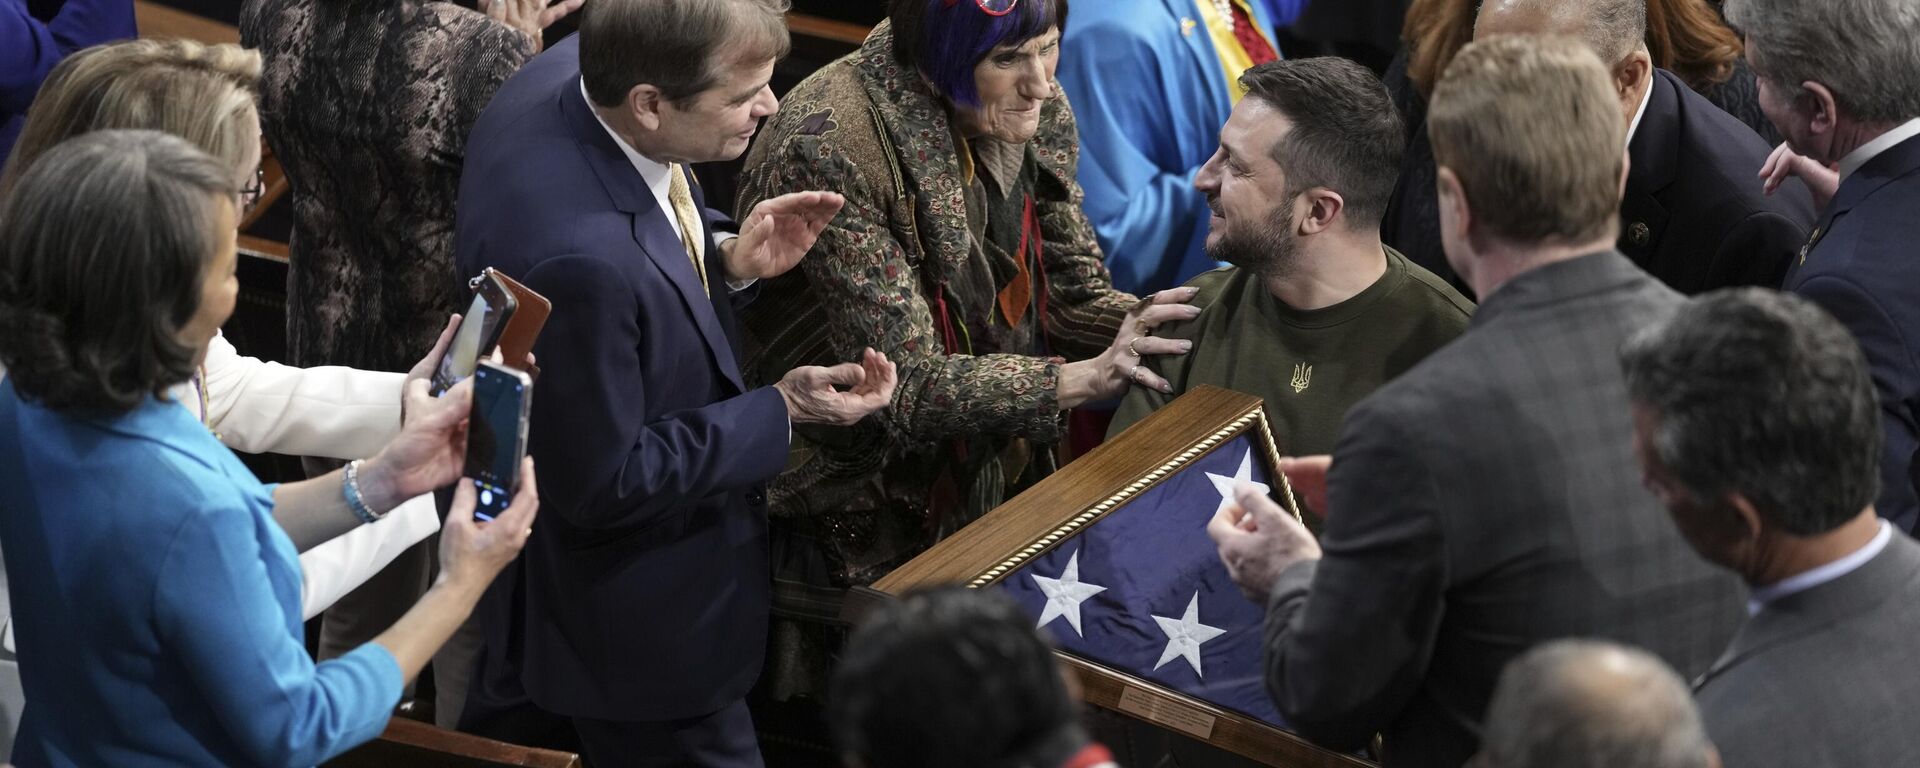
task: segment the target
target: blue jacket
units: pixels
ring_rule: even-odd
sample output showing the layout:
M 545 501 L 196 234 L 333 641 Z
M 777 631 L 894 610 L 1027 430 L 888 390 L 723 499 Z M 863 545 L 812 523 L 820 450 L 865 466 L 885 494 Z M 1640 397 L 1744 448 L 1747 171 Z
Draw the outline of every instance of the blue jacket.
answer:
M 1176 286 L 1219 265 L 1203 253 L 1210 215 L 1204 196 L 1192 187 L 1196 173 L 1218 148 L 1218 133 L 1231 114 L 1232 103 L 1227 79 L 1210 35 L 1191 0 L 1105 0 L 1074 5 L 1064 32 L 1057 78 L 1074 110 L 1081 140 L 1078 177 L 1085 192 L 1084 208 L 1095 230 L 1116 288 L 1139 295 Z M 1266 3 L 1248 4 L 1257 22 L 1271 31 Z
M 535 57 L 500 89 L 468 137 L 456 225 L 456 267 L 462 276 L 492 266 L 552 300 L 552 313 L 535 350 L 543 372 L 532 393 L 529 447 L 541 473 L 542 513 L 517 569 L 502 574 L 481 612 L 488 645 L 483 681 L 512 666 L 533 702 L 553 714 L 617 721 L 659 721 L 706 715 L 742 698 L 758 675 L 765 646 L 771 584 L 764 487 L 787 463 L 788 421 L 783 398 L 773 388 L 747 389 L 740 376 L 732 299 L 725 294 L 724 266 L 708 231 L 707 268 L 715 294 L 703 289 L 691 261 L 645 182 L 593 114 L 581 90 L 576 36 Z
M 300 570 L 292 544 L 271 518 L 272 494 L 180 404 L 151 398 L 124 416 L 88 418 L 63 415 L 20 400 L 11 381 L 0 383 L 0 540 L 4 550 L 26 706 L 11 760 L 22 767 L 94 765 L 314 765 L 379 735 L 401 693 L 402 675 L 391 654 L 374 643 L 317 666 L 305 651 L 300 610 Z
M 112 40 L 132 38 L 136 35 L 134 10 L 130 0 L 66 0 L 52 20 L 43 22 L 30 14 L 26 0 L 0 0 L 0 166 L 4 163 L 21 130 L 26 112 L 44 79 L 64 57 L 82 48 Z
M 1920 525 L 1920 499 L 1916 495 L 1915 476 L 1920 467 L 1920 345 L 1920 229 L 1920 137 L 1913 137 L 1881 153 L 1844 180 L 1815 228 L 1811 246 L 1786 274 L 1785 289 L 1817 303 L 1847 326 L 1859 342 L 1871 369 L 1883 414 L 1884 443 L 1878 513 L 1910 534 Z

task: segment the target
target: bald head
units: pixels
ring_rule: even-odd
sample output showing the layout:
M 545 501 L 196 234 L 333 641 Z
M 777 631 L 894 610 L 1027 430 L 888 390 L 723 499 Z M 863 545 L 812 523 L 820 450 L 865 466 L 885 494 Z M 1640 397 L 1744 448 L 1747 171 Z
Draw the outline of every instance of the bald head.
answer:
M 1482 750 L 1476 763 L 1481 768 L 1597 768 L 1623 766 L 1646 768 L 1712 768 L 1718 761 L 1686 685 L 1661 660 L 1642 651 L 1603 642 L 1569 640 L 1545 644 L 1516 659 L 1503 671 L 1487 714 Z
M 1643 0 L 1486 0 L 1481 4 L 1476 21 L 1474 39 L 1481 40 L 1504 35 L 1561 35 L 1584 41 L 1607 66 L 1626 122 L 1631 124 L 1651 83 L 1652 61 L 1644 42 L 1647 31 L 1647 3 Z

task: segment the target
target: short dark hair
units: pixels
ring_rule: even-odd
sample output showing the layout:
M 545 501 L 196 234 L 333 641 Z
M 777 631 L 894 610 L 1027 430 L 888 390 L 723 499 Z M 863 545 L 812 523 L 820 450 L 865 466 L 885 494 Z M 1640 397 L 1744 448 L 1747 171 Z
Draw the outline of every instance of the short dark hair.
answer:
M 1055 28 L 1065 29 L 1068 9 L 1065 0 L 1021 0 L 1006 15 L 996 16 L 984 12 L 975 0 L 892 0 L 889 13 L 895 57 L 902 65 L 925 75 L 936 91 L 957 104 L 970 107 L 980 105 L 973 69 L 997 47 L 1021 45 Z
M 1405 142 L 1404 125 L 1384 85 L 1372 72 L 1349 60 L 1333 56 L 1275 61 L 1251 67 L 1239 78 L 1249 98 L 1257 98 L 1277 108 L 1293 125 L 1289 132 L 1273 149 L 1273 159 L 1286 171 L 1293 194 L 1312 187 L 1324 187 L 1339 193 L 1345 201 L 1348 221 L 1377 228 L 1400 175 Z
M 1712 747 L 1687 685 L 1659 658 L 1641 650 L 1599 641 L 1561 640 L 1540 645 L 1508 664 L 1500 675 L 1488 709 L 1480 756 L 1473 764 L 1477 768 L 1707 768 Z
M 236 194 L 231 169 L 178 137 L 156 131 L 110 130 L 88 133 L 54 146 L 26 169 L 0 207 L 0 359 L 20 396 L 54 410 L 121 413 L 191 377 L 198 350 L 180 341 L 179 332 L 198 308 L 204 274 L 221 238 L 233 233 L 216 231 L 219 205 L 234 205 Z
M 1050 647 L 1035 631 L 1033 620 L 1003 594 L 958 587 L 945 587 L 912 594 L 875 610 L 853 634 L 830 684 L 828 719 L 842 753 L 858 756 L 868 768 L 980 768 L 1023 764 L 1032 751 L 1057 739 L 1064 730 L 1077 729 L 1076 711 Z
M 1656 460 L 1696 502 L 1715 503 L 1728 492 L 1743 495 L 1768 519 L 1794 535 L 1813 535 L 1833 530 L 1859 515 L 1877 497 L 1883 434 L 1877 398 L 1863 353 L 1848 330 L 1811 301 L 1770 290 L 1751 288 L 1715 292 L 1691 301 L 1672 317 L 1646 328 L 1627 343 L 1621 357 L 1632 401 L 1649 412 L 1656 425 L 1646 444 Z
M 579 31 L 579 55 L 583 84 L 593 103 L 605 107 L 620 106 L 634 86 L 652 84 L 670 101 L 682 105 L 719 82 L 724 66 L 739 61 L 784 58 L 791 43 L 784 16 L 791 0 L 592 0 L 583 7 Z M 732 60 L 722 60 L 730 51 L 727 44 L 735 39 L 747 43 L 746 52 Z

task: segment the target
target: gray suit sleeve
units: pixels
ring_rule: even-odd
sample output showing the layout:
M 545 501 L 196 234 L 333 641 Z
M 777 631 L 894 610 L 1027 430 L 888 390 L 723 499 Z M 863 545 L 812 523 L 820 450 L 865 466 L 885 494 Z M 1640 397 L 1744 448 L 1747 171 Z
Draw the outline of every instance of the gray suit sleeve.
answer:
M 1327 526 L 1321 540 L 1325 557 L 1316 564 L 1300 564 L 1282 573 L 1270 600 L 1266 626 L 1266 683 L 1280 711 L 1302 736 L 1330 748 L 1348 750 L 1362 746 L 1404 708 L 1426 674 L 1442 613 L 1447 567 L 1437 509 L 1440 498 L 1429 468 L 1418 458 L 1418 441 L 1402 432 L 1394 421 L 1364 403 L 1350 414 L 1330 472 Z

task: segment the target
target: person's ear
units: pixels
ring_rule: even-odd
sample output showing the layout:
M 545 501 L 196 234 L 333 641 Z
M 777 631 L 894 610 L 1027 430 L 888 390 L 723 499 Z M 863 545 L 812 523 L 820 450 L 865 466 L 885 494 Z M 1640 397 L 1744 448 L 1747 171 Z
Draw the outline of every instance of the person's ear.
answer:
M 1648 82 L 1652 76 L 1653 65 L 1649 52 L 1642 46 L 1631 53 L 1614 68 L 1613 75 L 1617 96 L 1627 108 L 1626 118 L 1630 121 L 1633 112 L 1637 111 L 1641 85 Z
M 1747 497 L 1737 492 L 1727 492 L 1722 499 L 1722 507 L 1729 513 L 1725 521 L 1728 528 L 1724 533 L 1732 538 L 1737 548 L 1744 551 L 1755 548 L 1765 534 L 1764 520 L 1754 504 Z
M 667 104 L 662 92 L 655 86 L 648 84 L 639 84 L 627 91 L 626 104 L 629 113 L 643 130 L 651 132 L 659 129 L 662 122 L 662 112 Z
M 1442 166 L 1437 169 L 1436 184 L 1438 198 L 1441 210 L 1452 215 L 1457 229 L 1456 235 L 1460 238 L 1465 239 L 1471 236 L 1473 220 L 1468 200 L 1458 176 L 1448 167 Z
M 1332 228 L 1344 209 L 1344 199 L 1338 193 L 1324 187 L 1315 187 L 1307 190 L 1301 194 L 1306 206 L 1305 215 L 1296 217 L 1299 235 L 1311 235 L 1326 231 Z
M 1807 81 L 1802 84 L 1804 104 L 1808 110 L 1809 130 L 1816 135 L 1826 134 L 1834 130 L 1837 125 L 1837 102 L 1831 90 L 1823 84 L 1815 81 Z

